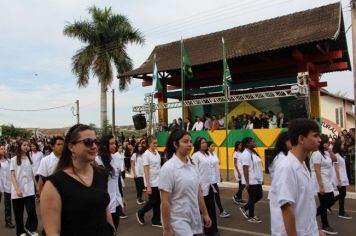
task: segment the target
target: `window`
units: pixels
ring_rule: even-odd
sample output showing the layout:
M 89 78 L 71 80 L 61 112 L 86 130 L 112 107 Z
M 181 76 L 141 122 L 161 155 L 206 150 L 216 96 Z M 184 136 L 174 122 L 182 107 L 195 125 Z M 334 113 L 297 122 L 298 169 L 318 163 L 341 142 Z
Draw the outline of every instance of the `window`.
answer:
M 340 112 L 340 127 L 344 127 L 344 116 L 343 109 L 341 106 L 339 110 Z
M 339 113 L 338 108 L 335 109 L 336 119 L 336 124 L 339 124 Z

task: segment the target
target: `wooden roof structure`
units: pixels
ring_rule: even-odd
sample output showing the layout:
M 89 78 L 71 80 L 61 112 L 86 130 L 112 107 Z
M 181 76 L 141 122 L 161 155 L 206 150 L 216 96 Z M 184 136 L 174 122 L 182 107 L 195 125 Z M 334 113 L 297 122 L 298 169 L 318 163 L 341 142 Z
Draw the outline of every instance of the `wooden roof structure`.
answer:
M 279 17 L 191 38 L 184 40 L 184 46 L 191 60 L 194 79 L 186 80 L 185 89 L 201 89 L 208 86 L 218 86 L 222 84 L 223 69 L 222 64 L 221 37 L 224 37 L 228 62 L 232 76 L 233 84 L 238 84 L 252 81 L 256 82 L 294 76 L 299 72 L 308 71 L 312 76 L 311 87 L 319 88 L 327 85 L 319 82 L 320 74 L 329 72 L 351 70 L 346 38 L 341 2 L 316 8 Z M 169 90 L 180 88 L 180 40 L 170 43 L 156 46 L 147 59 L 141 66 L 119 76 L 124 77 L 128 76 L 143 80 L 143 86 L 151 86 L 153 54 L 156 54 L 158 70 L 162 75 L 161 83 Z

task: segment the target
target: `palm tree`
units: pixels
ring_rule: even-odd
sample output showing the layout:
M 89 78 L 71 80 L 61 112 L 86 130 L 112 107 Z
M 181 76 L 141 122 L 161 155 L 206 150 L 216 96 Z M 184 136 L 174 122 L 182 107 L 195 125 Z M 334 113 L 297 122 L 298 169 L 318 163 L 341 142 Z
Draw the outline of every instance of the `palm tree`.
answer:
M 72 24 L 66 25 L 63 31 L 64 35 L 74 38 L 78 38 L 81 42 L 86 43 L 84 47 L 80 48 L 72 58 L 72 71 L 77 78 L 77 83 L 79 87 L 87 87 L 91 75 L 97 77 L 101 87 L 101 101 L 100 105 L 101 119 L 101 127 L 103 128 L 104 124 L 107 120 L 107 98 L 106 93 L 113 80 L 113 65 L 115 66 L 118 74 L 121 74 L 132 69 L 133 65 L 132 61 L 126 51 L 128 43 L 144 44 L 144 37 L 140 31 L 132 27 L 127 17 L 117 14 L 112 14 L 111 7 L 102 10 L 94 6 L 88 10 L 91 17 L 91 21 L 86 20 L 76 21 Z M 131 77 L 119 78 L 119 91 L 125 90 L 131 82 Z

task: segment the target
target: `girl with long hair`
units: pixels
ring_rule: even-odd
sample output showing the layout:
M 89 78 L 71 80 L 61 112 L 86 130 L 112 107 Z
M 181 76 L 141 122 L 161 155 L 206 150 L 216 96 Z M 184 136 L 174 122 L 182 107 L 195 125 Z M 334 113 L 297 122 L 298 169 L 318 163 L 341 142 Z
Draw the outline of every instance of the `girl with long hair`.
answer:
M 207 207 L 209 216 L 212 221 L 211 227 L 204 227 L 205 235 L 217 235 L 218 233 L 216 213 L 215 204 L 214 194 L 216 191 L 213 186 L 212 180 L 211 178 L 213 174 L 211 166 L 212 161 L 209 155 L 207 142 L 205 138 L 199 137 L 194 141 L 194 154 L 192 155 L 192 159 L 198 170 L 200 177 L 200 182 L 203 194 L 206 207 Z
M 325 233 L 332 234 L 338 234 L 329 224 L 327 216 L 327 209 L 333 205 L 335 201 L 334 194 L 334 190 L 332 182 L 333 168 L 333 161 L 336 161 L 335 156 L 330 149 L 330 145 L 328 136 L 322 133 L 320 136 L 321 141 L 319 146 L 319 150 L 312 153 L 310 160 L 310 166 L 315 189 L 317 193 L 319 199 L 320 205 L 317 209 L 317 215 L 321 215 L 322 229 Z
M 271 176 L 272 180 L 272 184 L 274 187 L 275 183 L 273 182 L 282 181 L 279 179 L 274 179 L 274 174 L 276 173 L 280 174 L 279 172 L 284 171 L 280 169 L 283 164 L 282 163 L 288 161 L 288 152 L 292 148 L 288 132 L 282 132 L 277 139 L 275 149 L 275 156 L 269 166 L 269 172 Z M 271 188 L 268 194 L 269 203 L 270 207 L 271 225 L 271 229 L 272 233 L 279 232 L 280 224 L 280 219 L 282 218 L 282 214 L 280 206 L 277 197 L 281 189 Z
M 211 227 L 211 220 L 206 209 L 199 182 L 199 173 L 196 168 L 195 163 L 188 157 L 192 150 L 192 143 L 190 134 L 183 130 L 177 129 L 172 131 L 168 139 L 165 152 L 168 160 L 163 166 L 159 175 L 159 187 L 161 194 L 162 204 L 163 236 L 190 236 L 197 235 L 202 233 L 202 224 L 200 212 L 201 212 L 206 228 Z
M 219 168 L 220 161 L 218 157 L 215 153 L 215 146 L 213 142 L 207 142 L 208 147 L 208 151 L 211 158 L 212 180 L 212 184 L 215 190 L 214 194 L 215 198 L 216 205 L 218 206 L 220 214 L 219 216 L 222 218 L 226 218 L 230 217 L 230 214 L 224 210 L 221 203 L 220 194 L 219 188 L 217 183 L 220 182 L 222 178 L 220 172 L 220 166 Z
M 339 203 L 339 212 L 338 217 L 344 219 L 353 219 L 350 215 L 345 212 L 345 206 L 346 188 L 349 184 L 349 181 L 347 175 L 345 162 L 345 158 L 343 157 L 344 149 L 344 143 L 340 140 L 336 140 L 336 142 L 334 143 L 332 151 L 335 153 L 337 160 L 338 165 L 335 165 L 335 168 L 338 169 L 339 173 L 339 179 L 336 174 L 335 172 L 334 177 L 334 181 L 337 187 L 339 194 L 336 198 L 338 199 Z
M 43 157 L 43 153 L 40 150 L 40 149 L 39 145 L 35 142 L 34 142 L 32 143 L 31 144 L 31 151 L 29 153 L 30 157 L 33 162 L 33 172 L 35 173 L 36 181 L 38 181 L 39 176 L 37 175 L 36 174 L 40 165 L 40 163 Z
M 261 219 L 254 214 L 255 205 L 258 201 L 262 199 L 263 194 L 262 189 L 263 177 L 262 164 L 261 159 L 254 149 L 256 147 L 256 143 L 254 139 L 250 137 L 247 137 L 242 140 L 242 146 L 244 150 L 241 156 L 242 160 L 243 170 L 244 179 L 247 191 L 248 191 L 249 197 L 247 204 L 239 208 L 245 218 L 250 222 L 255 223 L 262 223 Z
M 242 164 L 242 160 L 241 155 L 243 150 L 242 148 L 242 144 L 240 141 L 236 141 L 234 147 L 233 159 L 234 167 L 234 174 L 235 178 L 239 185 L 238 189 L 236 193 L 233 197 L 233 202 L 239 205 L 242 204 L 246 203 L 242 198 L 242 194 L 245 187 L 245 186 L 246 185 L 241 182 L 245 182 L 244 179 Z
M 276 143 L 275 150 L 274 149 L 275 156 L 273 159 L 273 160 L 269 166 L 269 172 L 273 180 L 273 175 L 275 170 L 278 165 L 279 162 L 288 155 L 288 151 L 291 149 L 291 145 L 289 137 L 288 132 L 282 132 L 277 139 Z
M 0 143 L 0 203 L 2 194 L 4 195 L 4 207 L 5 227 L 8 228 L 13 228 L 15 227 L 12 223 L 11 198 L 11 180 L 10 163 L 10 159 L 6 158 L 6 151 L 5 147 L 3 143 Z
M 137 194 L 136 201 L 137 204 L 140 205 L 145 203 L 146 202 L 142 200 L 142 193 L 145 185 L 144 184 L 144 170 L 142 154 L 143 154 L 143 147 L 141 142 L 137 143 L 134 149 L 134 152 L 131 158 L 131 162 L 132 170 L 134 178 L 136 189 Z
M 16 236 L 29 234 L 30 235 L 39 235 L 35 232 L 38 225 L 38 221 L 36 212 L 35 199 L 35 187 L 37 184 L 35 178 L 33 174 L 33 163 L 31 159 L 28 154 L 28 147 L 29 143 L 24 139 L 20 139 L 17 144 L 16 156 L 11 159 L 10 166 L 12 187 L 11 190 L 11 194 L 13 209 L 15 217 L 16 229 Z M 25 226 L 23 220 L 24 206 L 27 212 L 27 218 Z
M 121 177 L 121 168 L 118 160 L 114 158 L 114 154 L 117 148 L 116 147 L 115 139 L 112 134 L 108 134 L 102 136 L 99 144 L 98 155 L 95 160 L 97 164 L 103 168 L 105 172 L 108 176 L 108 191 L 110 198 L 110 202 L 108 207 L 111 213 L 114 225 L 116 230 L 118 229 L 120 218 L 119 214 L 121 209 L 124 207 L 123 201 L 123 197 L 120 192 L 119 186 L 119 182 Z
M 54 174 L 48 177 L 41 194 L 40 206 L 44 230 L 47 235 L 81 235 L 94 236 L 99 235 L 108 236 L 112 236 L 115 231 L 110 211 L 108 207 L 110 202 L 110 197 L 107 190 L 108 177 L 102 169 L 94 166 L 93 163 L 98 153 L 98 143 L 95 132 L 89 125 L 77 124 L 70 128 L 65 138 L 63 150 Z

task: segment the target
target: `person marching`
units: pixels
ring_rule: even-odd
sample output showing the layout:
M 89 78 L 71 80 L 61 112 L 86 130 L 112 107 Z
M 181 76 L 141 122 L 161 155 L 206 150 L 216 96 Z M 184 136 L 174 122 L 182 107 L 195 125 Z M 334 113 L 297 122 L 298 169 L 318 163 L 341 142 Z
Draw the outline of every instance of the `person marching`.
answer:
M 134 178 L 136 189 L 137 194 L 136 201 L 137 204 L 140 205 L 145 203 L 146 202 L 142 200 L 142 195 L 144 187 L 144 170 L 142 154 L 143 154 L 143 148 L 141 143 L 137 143 L 135 147 L 134 152 L 131 158 L 131 162 L 132 170 Z
M 321 141 L 318 150 L 312 153 L 310 160 L 310 166 L 313 180 L 314 184 L 314 188 L 317 192 L 320 204 L 317 210 L 317 215 L 321 215 L 322 229 L 325 233 L 332 234 L 338 234 L 329 224 L 327 217 L 327 209 L 333 205 L 335 201 L 334 195 L 333 180 L 332 178 L 333 174 L 333 160 L 332 160 L 335 156 L 329 149 L 330 145 L 328 136 L 324 134 L 320 134 Z
M 236 193 L 232 198 L 234 203 L 239 205 L 242 204 L 246 203 L 242 198 L 242 194 L 245 187 L 245 185 L 246 181 L 244 180 L 242 160 L 241 155 L 243 150 L 242 149 L 242 143 L 239 141 L 237 141 L 234 146 L 233 160 L 234 166 L 234 174 L 235 178 L 239 185 L 238 187 L 238 191 Z
M 200 183 L 202 190 L 204 198 L 205 204 L 207 208 L 209 216 L 212 222 L 211 227 L 204 227 L 204 231 L 205 235 L 219 235 L 218 231 L 215 205 L 214 194 L 216 191 L 212 185 L 212 181 L 211 176 L 212 178 L 213 172 L 211 166 L 211 159 L 209 155 L 208 149 L 207 142 L 205 138 L 196 138 L 194 145 L 194 153 L 191 158 L 193 162 L 198 170 L 200 178 Z
M 98 166 L 104 167 L 104 170 L 108 176 L 108 191 L 110 198 L 110 202 L 108 207 L 111 213 L 114 225 L 116 231 L 119 225 L 120 219 L 119 212 L 120 214 L 120 209 L 124 207 L 123 198 L 120 192 L 119 187 L 119 183 L 121 176 L 121 166 L 119 165 L 119 161 L 114 158 L 114 154 L 116 151 L 116 144 L 113 135 L 109 134 L 101 137 L 99 146 L 98 155 L 95 160 Z
M 115 230 L 109 208 L 110 198 L 107 188 L 108 177 L 102 169 L 92 165 L 98 153 L 98 142 L 96 139 L 95 131 L 88 125 L 78 124 L 71 127 L 66 135 L 63 150 L 54 174 L 48 177 L 41 194 L 40 206 L 44 230 L 47 235 L 61 235 L 72 236 L 76 235 L 97 236 L 112 236 L 115 232 Z
M 56 168 L 63 149 L 64 138 L 57 136 L 53 138 L 52 138 L 50 143 L 53 151 L 47 156 L 43 158 L 42 159 L 36 174 L 34 175 L 39 175 L 39 183 L 38 181 L 39 194 L 41 193 L 44 183 L 45 182 L 47 177 L 53 174 Z
M 199 183 L 199 174 L 195 166 L 195 164 L 189 157 L 192 147 L 191 136 L 184 130 L 175 129 L 177 130 L 172 131 L 167 141 L 166 150 L 165 150 L 168 161 L 163 166 L 159 175 L 159 188 L 161 193 L 162 203 L 163 236 L 191 236 L 203 233 L 202 230 L 201 211 L 206 228 L 211 227 L 211 221 L 206 208 Z
M 160 207 L 161 202 L 160 199 L 160 193 L 158 188 L 159 178 L 159 174 L 161 167 L 161 159 L 160 155 L 157 150 L 157 138 L 153 136 L 148 136 L 147 140 L 149 147 L 144 153 L 143 155 L 144 175 L 147 189 L 146 192 L 149 196 L 149 198 L 145 205 L 138 211 L 136 212 L 136 216 L 139 224 L 144 225 L 144 217 L 145 213 L 152 209 L 153 209 L 153 215 L 151 220 L 152 226 L 157 227 L 162 227 L 161 219 L 160 214 L 161 214 Z
M 336 184 L 339 194 L 339 195 L 335 197 L 339 202 L 339 212 L 338 216 L 339 218 L 348 219 L 353 219 L 350 215 L 345 212 L 345 206 L 346 188 L 349 184 L 349 181 L 347 175 L 346 169 L 345 160 L 342 154 L 344 151 L 344 144 L 341 140 L 337 140 L 333 146 L 332 152 L 335 153 L 337 160 L 338 165 L 335 165 L 335 168 L 338 169 L 339 175 L 340 178 L 338 180 L 336 173 L 334 175 L 334 181 Z
M 230 214 L 224 210 L 224 208 L 222 206 L 220 196 L 220 192 L 217 183 L 221 181 L 220 167 L 219 166 L 220 161 L 215 153 L 215 147 L 213 143 L 211 142 L 207 142 L 209 155 L 211 156 L 211 161 L 212 175 L 211 177 L 214 189 L 217 191 L 215 192 L 214 193 L 215 197 L 215 201 L 219 209 L 221 218 L 226 218 L 230 217 Z
M 276 236 L 298 235 L 299 236 L 315 236 L 324 235 L 324 232 L 319 232 L 316 218 L 316 207 L 310 173 L 305 163 L 305 161 L 310 152 L 317 150 L 320 141 L 319 134 L 319 127 L 317 123 L 311 120 L 303 118 L 299 118 L 289 122 L 288 132 L 291 144 L 291 149 L 286 157 L 281 158 L 274 167 L 273 179 L 269 194 L 270 204 L 271 212 L 275 213 L 271 219 L 271 235 Z
M 246 205 L 239 208 L 245 218 L 250 222 L 255 223 L 260 223 L 263 221 L 254 214 L 255 205 L 258 201 L 262 199 L 263 194 L 262 189 L 263 178 L 262 163 L 260 158 L 254 150 L 256 143 L 254 139 L 250 137 L 247 137 L 242 140 L 242 145 L 244 149 L 243 153 L 241 155 L 242 162 L 243 168 L 243 173 L 245 181 L 247 192 L 248 190 L 249 197 L 248 201 Z
M 272 161 L 268 168 L 271 176 L 272 182 L 271 186 L 272 184 L 273 186 L 274 176 L 275 170 L 277 169 L 282 161 L 288 157 L 288 153 L 291 148 L 291 146 L 288 132 L 283 132 L 278 136 L 274 152 L 275 156 Z M 273 195 L 276 192 L 271 190 L 268 195 L 269 202 L 270 206 L 271 226 L 274 227 L 277 225 L 275 221 L 276 219 L 280 220 L 280 218 L 274 218 L 276 215 L 281 216 L 281 209 L 278 203 Z M 273 234 L 279 235 L 279 229 L 273 228 L 271 230 Z M 274 181 L 281 181 L 278 179 Z
M 36 182 L 37 181 L 39 180 L 39 176 L 37 174 L 38 169 L 40 165 L 40 163 L 43 157 L 43 153 L 40 150 L 40 149 L 39 145 L 35 142 L 34 141 L 31 145 L 31 151 L 29 153 L 30 157 L 33 162 L 33 172 L 36 178 Z
M 12 224 L 12 220 L 11 199 L 11 180 L 10 163 L 10 159 L 7 159 L 5 153 L 6 155 L 6 150 L 4 144 L 0 142 L 0 203 L 2 194 L 4 195 L 4 205 L 5 227 L 8 228 L 12 228 L 16 227 Z
M 11 196 L 16 226 L 16 236 L 33 235 L 38 235 L 36 231 L 38 225 L 38 221 L 36 212 L 35 199 L 35 185 L 37 188 L 37 184 L 33 172 L 32 161 L 27 152 L 29 143 L 24 139 L 20 139 L 18 143 L 16 154 L 11 160 L 10 165 L 12 187 L 11 190 Z M 27 216 L 26 224 L 24 225 L 23 219 L 24 207 L 26 208 Z

